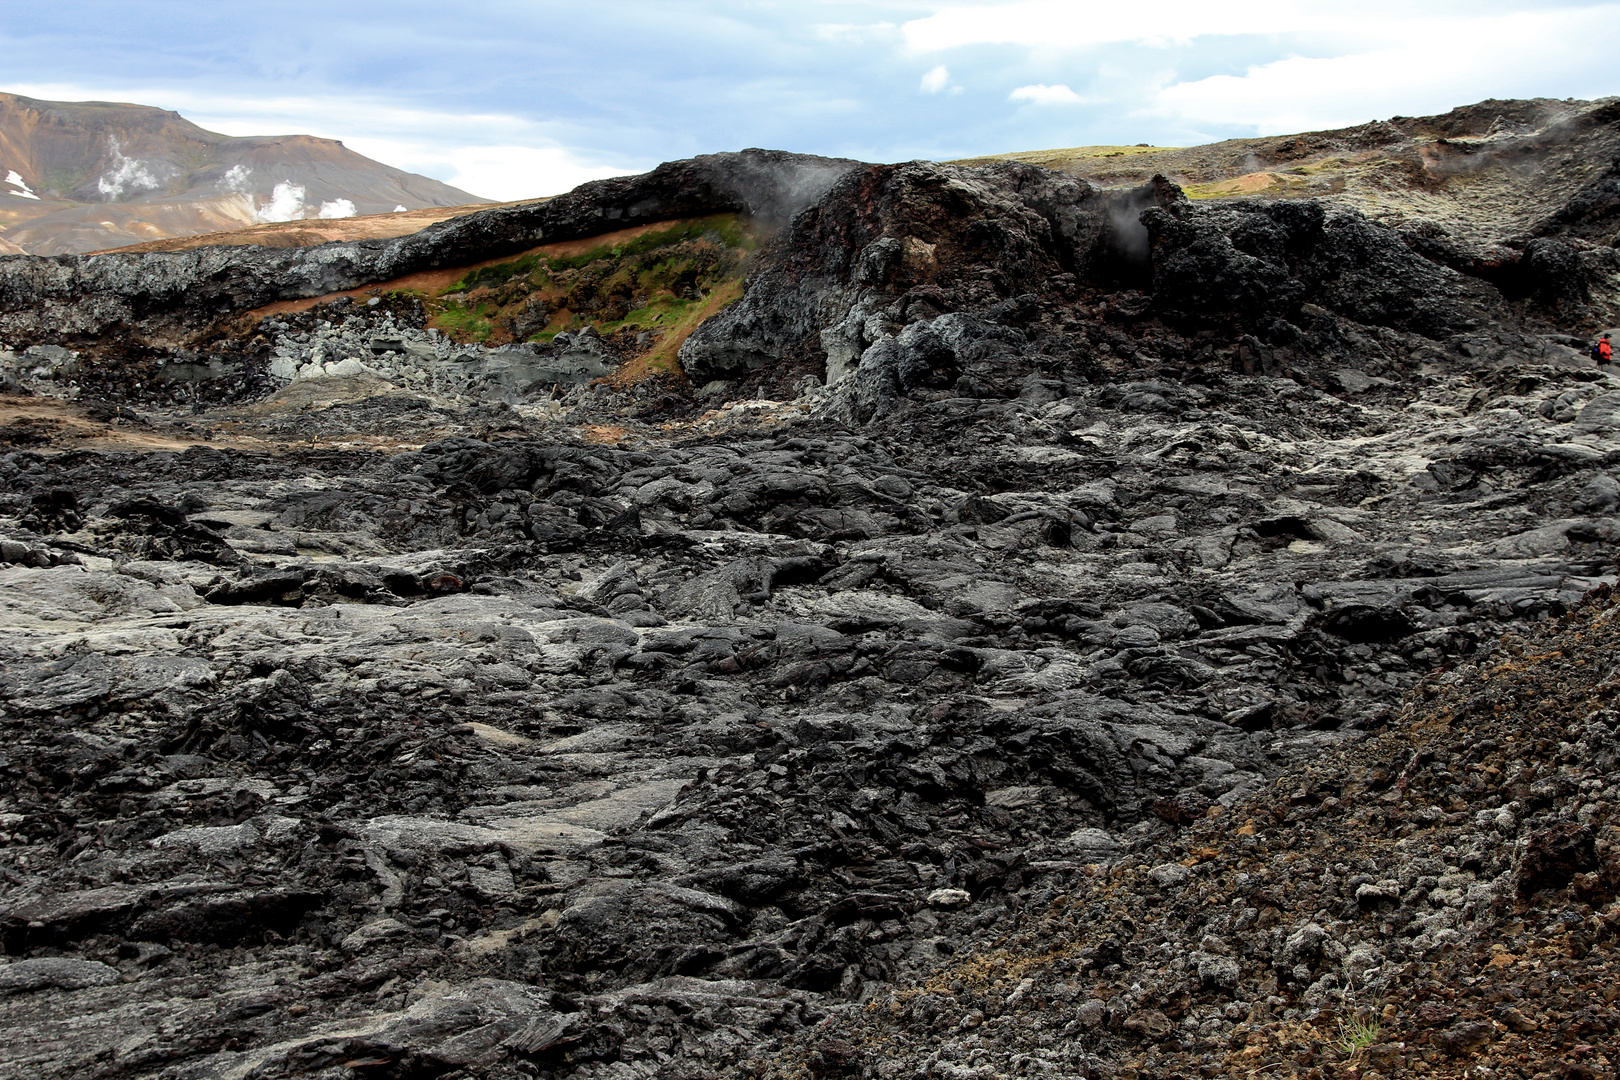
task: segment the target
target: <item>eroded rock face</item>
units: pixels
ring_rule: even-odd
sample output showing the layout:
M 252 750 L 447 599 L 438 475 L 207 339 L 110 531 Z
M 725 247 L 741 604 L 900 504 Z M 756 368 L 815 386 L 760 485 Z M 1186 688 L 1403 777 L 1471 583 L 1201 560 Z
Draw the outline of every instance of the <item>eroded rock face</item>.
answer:
M 683 354 L 705 372 L 724 370 L 725 364 L 703 359 L 707 342 L 747 337 L 755 341 L 753 363 L 780 355 L 818 314 L 817 297 L 802 279 L 810 275 L 869 297 L 882 285 L 899 294 L 900 323 L 930 317 L 926 309 L 904 318 L 913 304 L 943 310 L 993 306 L 1009 296 L 1030 295 L 1050 301 L 1085 286 L 1106 291 L 1121 285 L 1137 285 L 1153 295 L 1131 315 L 1158 312 L 1179 327 L 1194 330 L 1210 326 L 1274 337 L 1288 333 L 1272 325 L 1281 319 L 1301 323 L 1304 305 L 1315 305 L 1361 323 L 1416 331 L 1434 339 L 1478 327 L 1494 301 L 1493 291 L 1409 250 L 1398 233 L 1349 211 L 1330 212 L 1313 201 L 1194 205 L 1163 180 L 1142 189 L 1105 193 L 1077 179 L 1018 164 L 975 170 L 915 163 L 851 174 L 827 202 L 796 222 L 780 282 L 770 275 L 733 312 L 708 324 Z M 761 309 L 798 304 L 806 310 L 799 318 Z
M 1091 888 L 1096 868 L 1213 820 L 1289 770 L 1381 727 L 1423 673 L 1491 649 L 1507 629 L 1563 610 L 1613 574 L 1619 381 L 1525 319 L 1514 300 L 1397 242 L 1381 227 L 1304 204 L 1195 207 L 1165 184 L 1113 193 L 1027 167 L 834 167 L 745 155 L 780 206 L 796 183 L 832 185 L 782 230 L 741 299 L 687 340 L 688 373 L 746 381 L 820 362 L 795 402 L 744 401 L 689 420 L 652 419 L 636 391 L 526 391 L 494 410 L 461 385 L 410 382 L 404 356 L 430 339 L 390 312 L 262 322 L 263 350 L 293 372 L 247 385 L 232 406 L 143 412 L 140 444 L 59 453 L 47 440 L 0 456 L 4 880 L 0 900 L 6 1054 L 45 1075 L 276 1075 L 352 1066 L 412 1075 L 658 1075 L 714 1070 L 843 1008 L 919 982 L 1019 914 Z M 770 202 L 689 162 L 650 176 L 687 177 L 659 214 Z M 393 326 L 370 374 L 302 373 L 320 347 L 379 338 Z M 1105 1015 L 1100 1007 L 1075 1020 L 1161 1039 L 1175 1022 L 1156 1007 Z M 1329 942 L 1303 921 L 1276 944 L 1284 967 L 1321 963 Z M 653 181 L 638 177 L 548 205 L 585 219 Z M 1202 984 L 1230 989 L 1242 973 L 1215 941 L 1189 961 Z M 1541 878 L 1587 872 L 1580 838 L 1547 844 Z M 63 314 L 79 327 L 132 300 L 116 288 Z M 1165 895 L 1189 884 L 1180 862 L 1154 861 L 1151 881 Z M 227 447 L 181 446 L 182 424 L 208 423 Z M 189 306 L 152 314 L 151 327 L 196 318 Z M 831 1044 L 817 1053 L 828 1070 L 857 1060 Z
M 697 382 L 773 363 L 802 348 L 818 348 L 827 355 L 829 381 L 835 382 L 856 366 L 867 347 L 908 323 L 925 321 L 948 311 L 989 308 L 1007 296 L 1057 295 L 1116 251 L 1131 247 L 1119 234 L 1139 234 L 1137 193 L 1108 194 L 1080 180 L 1021 164 L 972 169 L 918 162 L 895 166 L 867 166 L 845 175 L 824 200 L 795 219 L 773 253 L 777 257 L 752 283 L 745 298 L 692 334 L 681 350 L 682 364 Z M 1146 265 L 1144 242 L 1137 254 L 1138 277 Z
M 681 362 L 695 381 L 736 377 L 804 355 L 821 355 L 838 403 L 831 412 L 847 422 L 868 423 L 907 395 L 1012 396 L 1027 378 L 1059 366 L 1087 379 L 1101 356 L 1122 355 L 1170 362 L 1184 377 L 1201 366 L 1291 377 L 1324 389 L 1341 388 L 1340 371 L 1409 370 L 1448 350 L 1475 351 L 1469 337 L 1493 338 L 1495 324 L 1519 322 L 1495 284 L 1420 253 L 1395 229 L 1308 200 L 1193 204 L 1162 179 L 1138 189 L 1104 192 L 1078 179 L 1015 163 L 977 169 L 915 163 L 852 171 L 818 204 L 795 219 L 742 299 L 687 338 Z M 1557 272 L 1536 277 L 1559 294 L 1541 296 L 1543 315 L 1557 314 L 1565 294 L 1597 302 L 1587 285 L 1555 285 Z M 1551 356 L 1557 347 L 1526 338 L 1528 356 Z

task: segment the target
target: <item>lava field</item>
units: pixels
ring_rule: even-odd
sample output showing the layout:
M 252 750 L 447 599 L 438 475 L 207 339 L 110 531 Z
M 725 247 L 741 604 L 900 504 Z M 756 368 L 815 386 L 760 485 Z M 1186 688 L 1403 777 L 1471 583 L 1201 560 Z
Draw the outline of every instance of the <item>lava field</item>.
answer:
M 1328 948 L 1316 906 L 1258 905 L 1292 950 L 1264 994 L 1238 997 L 1237 921 L 1205 927 L 1190 964 L 1208 1001 L 1142 995 L 1020 1034 L 1051 1053 L 955 1059 L 862 1051 L 858 1024 L 978 965 L 984 953 L 1168 845 L 1231 827 L 1306 771 L 1395 744 L 1414 694 L 1573 610 L 1614 577 L 1620 518 L 1620 379 L 1581 346 L 1618 311 L 1611 168 L 1571 213 L 1511 235 L 1488 268 L 1433 237 L 1311 199 L 1190 201 L 1168 180 L 1116 191 L 1026 164 L 872 166 L 750 150 L 589 185 L 539 206 L 490 209 L 398 240 L 0 261 L 0 866 L 0 1077 L 480 1077 L 1173 1075 L 1170 1064 L 1130 1062 L 1136 1042 L 1218 1040 L 1255 1016 L 1298 1025 L 1345 1008 L 1319 966 L 1368 954 Z M 744 215 L 764 240 L 745 260 L 746 289 L 678 344 L 679 371 L 614 379 L 667 337 L 579 329 L 516 345 L 451 342 L 397 280 L 438 262 L 470 266 L 616 227 L 717 214 Z M 1093 967 L 1134 963 L 1120 907 L 1097 900 Z M 1453 924 L 1420 926 L 1403 957 L 1446 949 Z M 1153 864 L 1155 889 L 1202 889 L 1202 878 Z M 1038 987 L 1034 975 L 997 999 L 1011 1012 Z

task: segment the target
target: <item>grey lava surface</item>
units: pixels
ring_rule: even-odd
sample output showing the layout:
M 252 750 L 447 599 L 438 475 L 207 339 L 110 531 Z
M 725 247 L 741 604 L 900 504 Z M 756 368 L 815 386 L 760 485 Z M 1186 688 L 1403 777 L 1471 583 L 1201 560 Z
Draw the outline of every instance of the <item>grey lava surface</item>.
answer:
M 270 299 L 353 284 L 378 259 L 412 267 L 467 242 L 469 262 L 519 244 L 468 219 L 324 265 L 320 251 L 182 253 L 215 286 L 160 295 L 141 264 L 176 281 L 181 255 L 0 260 L 8 386 L 25 401 L 102 402 L 103 422 L 153 440 L 75 449 L 13 437 L 0 455 L 0 1077 L 713 1076 L 833 1015 L 920 981 L 1022 913 L 1083 889 L 1094 869 L 1386 724 L 1415 682 L 1612 581 L 1620 496 L 1620 379 L 1570 346 L 1613 314 L 1615 249 L 1576 236 L 1522 242 L 1515 288 L 1353 213 L 1309 202 L 1191 204 L 1169 183 L 1116 193 L 1029 166 L 884 166 L 741 154 L 581 189 L 545 210 L 570 237 L 641 197 L 652 217 L 748 208 L 763 169 L 774 205 L 796 209 L 752 267 L 747 294 L 687 339 L 681 364 L 712 395 L 587 384 L 625 359 L 597 337 L 504 351 L 450 348 L 402 303 L 329 305 L 257 322 L 231 353 L 215 320 Z M 156 355 L 187 373 L 137 381 Z

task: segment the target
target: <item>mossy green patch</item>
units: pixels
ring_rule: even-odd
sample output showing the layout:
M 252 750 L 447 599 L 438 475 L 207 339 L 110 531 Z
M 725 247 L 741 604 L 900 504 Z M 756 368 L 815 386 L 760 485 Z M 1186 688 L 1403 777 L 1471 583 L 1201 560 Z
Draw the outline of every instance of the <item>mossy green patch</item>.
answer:
M 629 385 L 658 375 L 674 375 L 684 381 L 684 373 L 679 366 L 678 354 L 687 337 L 702 323 L 742 296 L 743 291 L 741 278 L 734 278 L 721 284 L 705 295 L 701 301 L 672 306 L 664 312 L 668 322 L 652 349 L 634 358 L 609 380 L 617 385 Z
M 483 342 L 488 340 L 496 327 L 488 312 L 489 305 L 468 306 L 458 301 L 442 302 L 443 306 L 434 314 L 431 324 L 455 340 L 463 342 Z
M 650 231 L 618 245 L 602 245 L 573 256 L 549 257 L 539 253 L 531 253 L 509 262 L 482 267 L 469 273 L 446 289 L 447 293 L 500 285 L 520 275 L 531 275 L 581 269 L 606 259 L 632 259 L 691 240 L 707 240 L 719 246 L 745 251 L 755 250 L 758 240 L 737 214 L 723 214 L 673 223 L 667 228 Z
M 608 335 L 622 329 L 645 330 L 660 329 L 677 324 L 701 301 L 695 300 L 684 300 L 666 293 L 655 296 L 642 307 L 631 311 L 621 320 L 600 323 L 597 328 L 601 334 Z
M 688 333 L 693 319 L 712 309 L 717 294 L 738 295 L 748 255 L 759 242 L 746 218 L 730 214 L 667 223 L 621 241 L 591 246 L 576 254 L 560 255 L 539 251 L 469 271 L 434 297 L 424 298 L 432 325 L 458 341 L 494 344 L 514 340 L 552 342 L 558 333 L 591 324 L 604 336 L 627 335 L 632 341 L 650 330 L 659 342 Z M 673 368 L 672 353 L 659 364 Z
M 87 174 L 58 168 L 48 170 L 40 177 L 38 190 L 42 194 L 64 195 L 75 188 L 87 178 Z

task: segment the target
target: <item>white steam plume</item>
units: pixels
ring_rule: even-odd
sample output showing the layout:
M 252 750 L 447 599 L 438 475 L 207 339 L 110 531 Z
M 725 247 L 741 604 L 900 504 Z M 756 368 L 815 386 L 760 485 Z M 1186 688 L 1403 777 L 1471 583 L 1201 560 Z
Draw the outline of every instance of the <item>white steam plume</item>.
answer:
M 356 215 L 357 209 L 355 202 L 345 198 L 339 198 L 334 200 L 321 203 L 318 216 L 323 219 L 336 219 L 352 217 Z
M 243 164 L 237 164 L 227 171 L 222 178 L 222 186 L 227 190 L 235 193 L 248 194 L 251 188 L 250 181 L 252 170 Z
M 306 215 L 304 200 L 307 188 L 294 184 L 289 180 L 276 184 L 273 189 L 270 201 L 256 208 L 254 215 L 256 221 L 263 223 L 280 222 L 303 219 Z
M 117 200 L 141 190 L 151 190 L 159 187 L 159 182 L 143 162 L 124 156 L 117 138 L 108 137 L 113 160 L 113 168 L 97 180 L 97 186 L 99 193 L 111 200 Z

